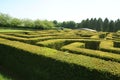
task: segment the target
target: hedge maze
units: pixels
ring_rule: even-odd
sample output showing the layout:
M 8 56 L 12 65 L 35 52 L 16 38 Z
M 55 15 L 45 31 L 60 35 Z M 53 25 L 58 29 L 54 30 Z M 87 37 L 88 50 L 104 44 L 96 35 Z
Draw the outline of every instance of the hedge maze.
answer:
M 4 33 L 0 33 L 0 66 L 5 68 L 14 74 L 16 74 L 15 79 L 17 80 L 21 79 L 22 80 L 120 80 L 120 33 L 97 32 L 86 31 L 76 30 L 58 30 L 60 31 L 54 30 L 44 30 L 42 31 L 38 31 L 18 32 Z M 10 75 L 13 76 L 14 78 L 14 75 Z

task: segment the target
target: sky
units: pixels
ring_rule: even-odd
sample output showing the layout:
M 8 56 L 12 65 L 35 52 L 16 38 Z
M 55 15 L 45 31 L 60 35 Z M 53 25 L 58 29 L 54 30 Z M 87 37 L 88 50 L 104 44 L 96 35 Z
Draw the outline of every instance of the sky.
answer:
M 45 19 L 49 20 L 66 21 L 71 21 L 71 20 L 76 22 L 80 22 L 82 20 L 89 18 L 97 18 L 102 17 L 100 18 L 105 19 L 107 17 L 109 19 L 115 20 L 119 18 L 120 18 L 120 9 L 119 11 L 120 5 L 120 0 L 0 0 L 0 12 L 2 13 L 9 14 L 10 16 L 22 19 L 25 18 L 34 19 L 32 20 L 38 19 L 45 20 Z

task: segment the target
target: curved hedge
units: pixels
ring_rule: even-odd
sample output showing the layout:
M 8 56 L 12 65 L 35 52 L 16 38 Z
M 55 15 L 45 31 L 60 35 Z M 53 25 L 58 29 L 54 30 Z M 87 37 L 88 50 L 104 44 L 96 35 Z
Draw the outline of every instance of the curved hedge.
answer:
M 92 50 L 78 47 L 82 44 L 80 43 L 76 42 L 78 43 L 74 42 L 76 43 L 72 43 L 62 47 L 61 49 L 67 51 L 73 52 L 74 53 L 86 55 L 100 58 L 107 60 L 115 61 L 120 62 L 120 55 L 118 54 L 110 53 L 96 50 Z
M 105 41 L 101 41 L 100 46 L 100 50 L 110 52 L 116 53 L 120 54 L 120 48 L 117 48 L 113 46 L 114 44 L 114 42 L 110 40 L 103 40 Z

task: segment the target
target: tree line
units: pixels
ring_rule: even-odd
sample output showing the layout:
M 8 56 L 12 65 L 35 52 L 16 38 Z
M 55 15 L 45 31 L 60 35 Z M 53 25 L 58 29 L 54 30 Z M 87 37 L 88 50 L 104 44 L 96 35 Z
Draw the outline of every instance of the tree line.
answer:
M 104 20 L 100 18 L 97 18 L 99 19 L 93 18 L 80 21 L 82 22 L 77 23 L 73 21 L 68 21 L 58 22 L 57 20 L 51 21 L 45 20 L 41 20 L 37 19 L 37 20 L 26 19 L 22 19 L 14 18 L 7 14 L 0 13 L 0 27 L 12 27 L 16 28 L 17 27 L 26 28 L 41 29 L 52 29 L 60 27 L 74 29 L 84 28 L 88 28 L 93 29 L 99 31 L 114 32 L 118 31 L 119 29 L 120 31 L 120 19 L 114 20 L 116 21 L 110 20 L 107 18 L 104 19 Z
M 119 30 L 120 30 L 120 19 L 115 20 L 117 21 L 110 20 L 107 18 L 106 17 L 103 21 L 101 18 L 95 19 L 97 18 L 93 18 L 89 19 L 83 20 L 79 23 L 75 23 L 74 21 L 63 22 L 59 25 L 66 28 L 78 29 L 79 28 L 88 28 L 93 29 L 98 31 L 111 32 L 115 32 Z
M 10 15 L 6 14 L 0 13 L 0 27 L 8 27 L 17 28 L 15 27 L 19 28 L 17 27 L 22 28 L 27 28 L 40 29 L 50 29 L 54 27 L 55 26 L 53 22 L 54 21 L 42 20 L 38 20 L 40 19 L 35 20 L 27 19 L 22 19 L 11 17 Z

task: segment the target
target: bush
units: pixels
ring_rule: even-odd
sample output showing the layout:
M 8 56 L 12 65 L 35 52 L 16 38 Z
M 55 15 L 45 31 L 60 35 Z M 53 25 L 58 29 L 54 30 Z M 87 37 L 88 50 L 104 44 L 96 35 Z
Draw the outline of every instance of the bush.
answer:
M 85 48 L 92 49 L 96 50 L 100 48 L 99 47 L 100 41 L 94 41 L 90 40 L 92 41 L 86 41 L 85 44 Z
M 110 52 L 116 53 L 120 53 L 120 48 L 116 48 L 112 46 L 114 45 L 113 41 L 109 40 L 104 40 L 106 41 L 101 41 L 100 46 L 100 50 Z
M 105 38 L 106 37 L 106 33 L 100 33 L 99 36 L 99 38 Z
M 101 58 L 105 60 L 110 60 L 120 62 L 120 55 L 106 52 L 99 51 L 97 50 L 93 50 L 81 48 L 78 46 L 81 46 L 81 43 L 71 43 L 71 44 L 64 46 L 61 48 L 62 50 L 72 52 L 73 53 L 86 55 L 94 57 Z
M 114 47 L 119 47 L 120 49 L 120 41 L 114 41 Z
M 51 39 L 53 40 L 48 40 L 40 42 L 38 42 L 35 44 L 42 46 L 48 47 L 56 49 L 60 49 L 62 46 L 66 44 L 66 40 L 64 39 Z
M 13 71 L 20 76 L 21 76 L 22 79 L 21 80 L 57 80 L 91 80 L 95 79 L 100 80 L 119 80 L 120 76 L 120 68 L 119 70 L 120 64 L 115 62 L 110 61 L 106 61 L 99 59 L 91 57 L 81 55 L 66 53 L 68 52 L 63 52 L 48 48 L 35 46 L 34 45 L 26 44 L 21 42 L 13 41 L 2 39 L 0 39 L 0 65 L 2 65 L 7 68 Z
M 26 42 L 24 43 L 34 44 L 38 41 L 47 40 L 53 38 L 49 36 L 45 37 L 41 37 L 31 38 L 26 38 L 18 37 L 11 35 L 0 34 L 0 37 L 3 38 L 15 41 Z

